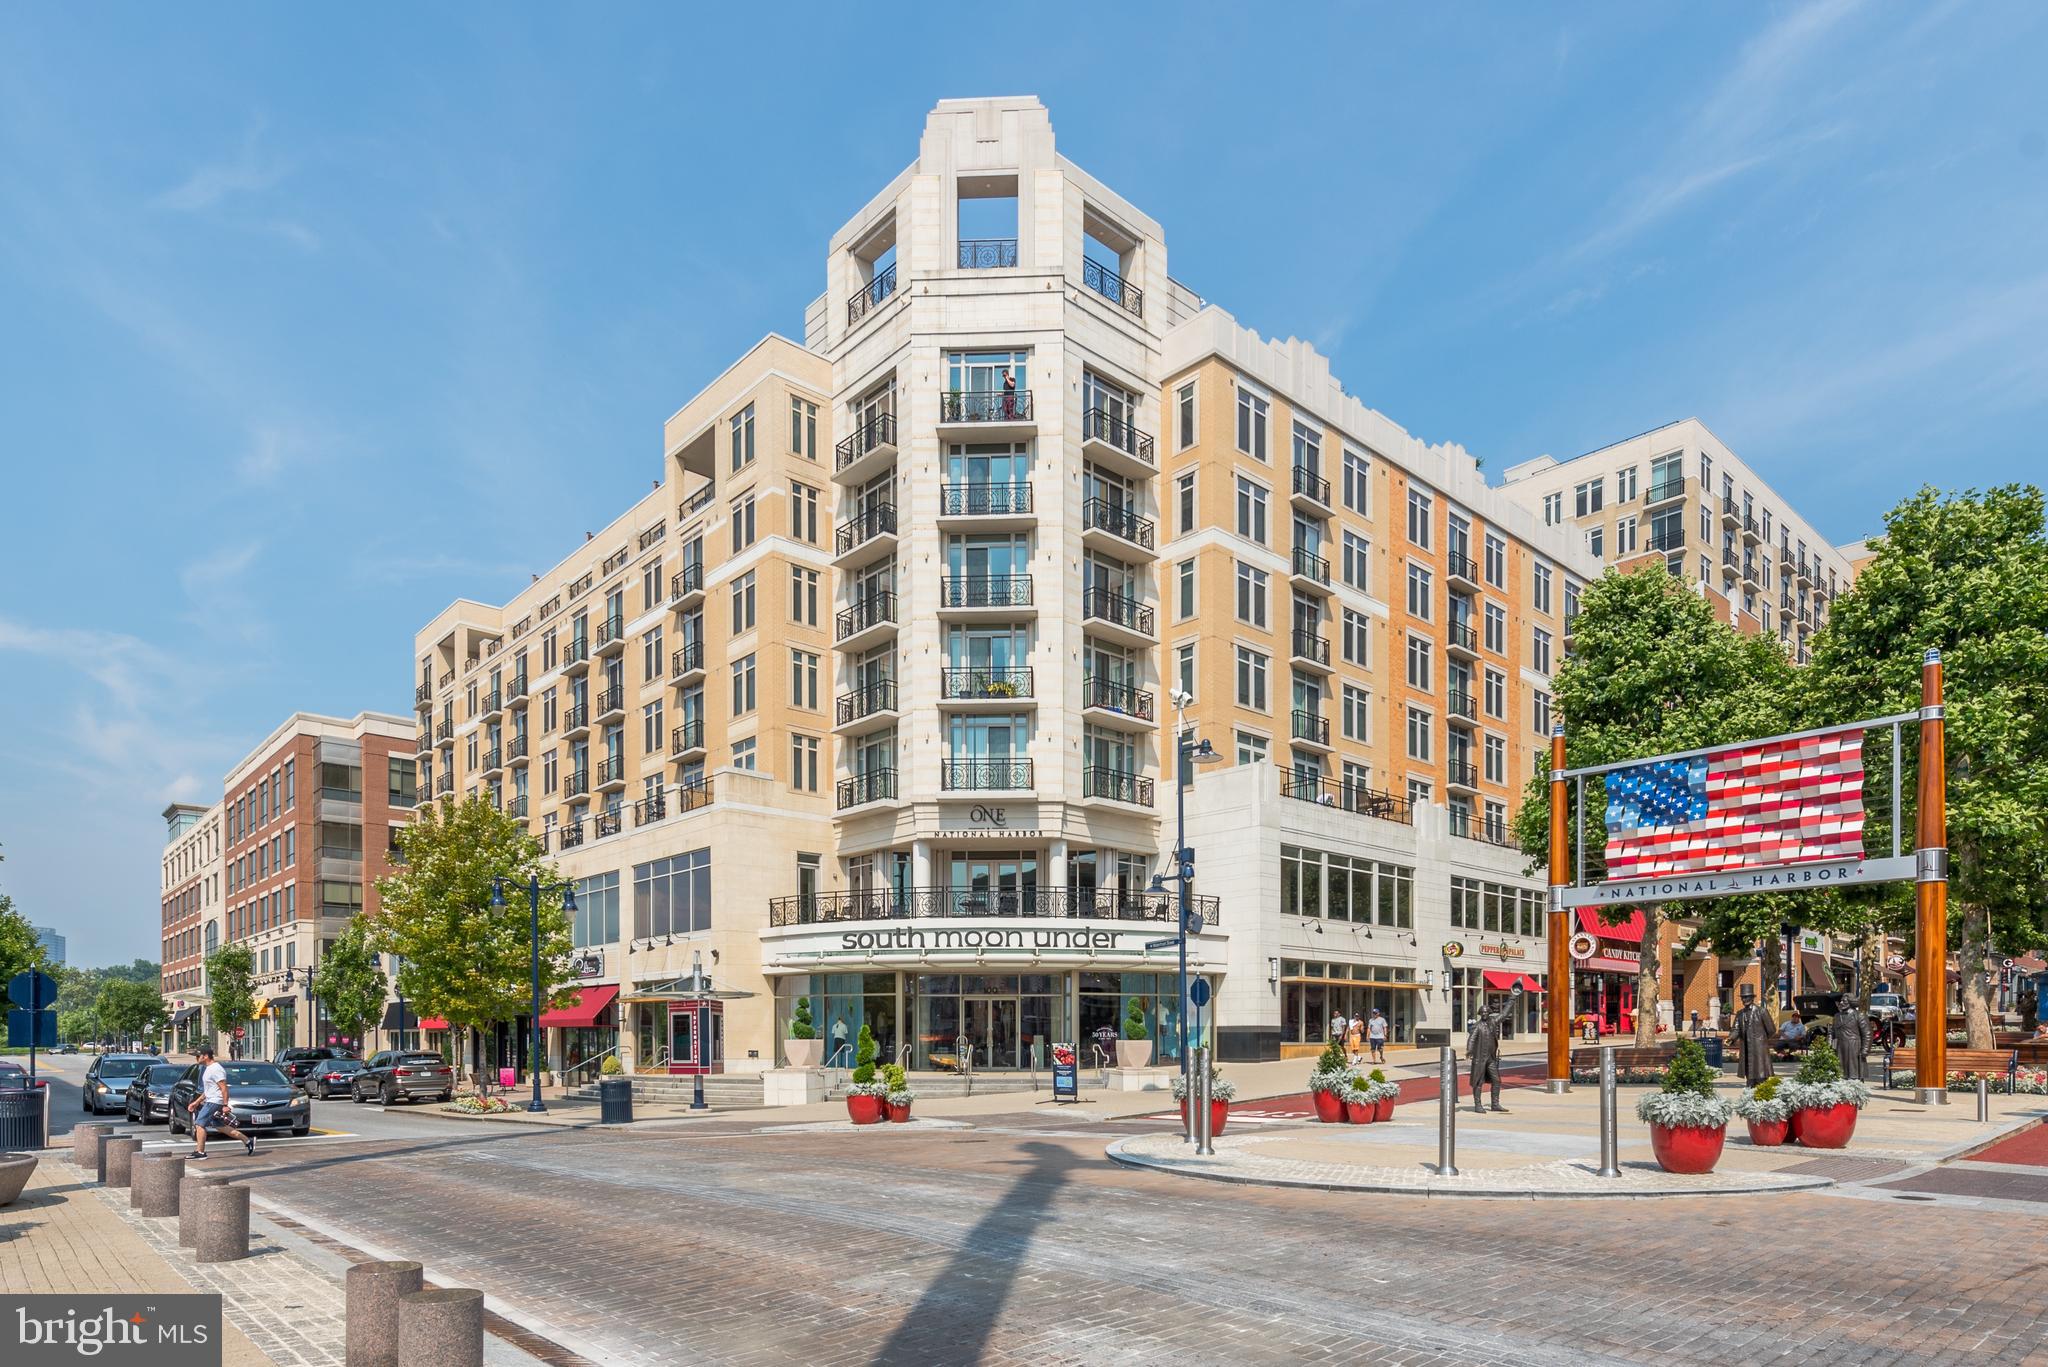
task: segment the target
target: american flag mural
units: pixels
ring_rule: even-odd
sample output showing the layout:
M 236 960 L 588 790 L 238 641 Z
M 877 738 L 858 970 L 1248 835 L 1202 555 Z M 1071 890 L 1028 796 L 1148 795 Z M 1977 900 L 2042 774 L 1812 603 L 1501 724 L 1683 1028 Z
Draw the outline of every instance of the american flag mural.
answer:
M 1862 857 L 1862 729 L 1811 737 L 1775 740 L 1733 746 L 1692 757 L 1658 760 L 1611 772 L 1607 777 L 1607 865 L 1609 879 L 1619 880 Z

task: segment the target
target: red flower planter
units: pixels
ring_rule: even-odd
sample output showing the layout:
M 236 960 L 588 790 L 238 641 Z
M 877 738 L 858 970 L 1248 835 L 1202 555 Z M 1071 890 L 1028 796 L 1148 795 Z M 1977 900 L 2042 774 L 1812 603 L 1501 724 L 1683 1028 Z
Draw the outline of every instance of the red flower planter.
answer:
M 1389 1096 L 1382 1098 L 1375 1103 L 1375 1120 L 1379 1122 L 1386 1122 L 1391 1120 L 1396 1102 L 1396 1097 Z
M 1725 1141 L 1725 1126 L 1708 1129 L 1693 1127 L 1670 1127 L 1653 1123 L 1650 1127 L 1654 1155 L 1662 1168 L 1669 1172 L 1681 1174 L 1704 1174 L 1713 1171 L 1722 1152 Z
M 1377 1118 L 1377 1103 L 1368 1102 L 1363 1103 L 1346 1101 L 1344 1107 L 1347 1120 L 1353 1124 L 1373 1124 Z
M 911 1103 L 907 1102 L 899 1104 L 885 1102 L 886 1118 L 891 1123 L 906 1123 L 910 1120 L 911 1112 Z
M 885 1099 L 879 1096 L 861 1095 L 849 1095 L 845 1098 L 850 1120 L 857 1125 L 866 1125 L 878 1123 L 882 1120 L 885 1107 Z
M 1343 1123 L 1345 1118 L 1344 1113 L 1344 1104 L 1336 1092 L 1319 1090 L 1311 1093 L 1318 1120 L 1324 1123 Z
M 1804 1147 L 1823 1149 L 1838 1149 L 1846 1146 L 1853 1134 L 1858 1112 L 1857 1107 L 1849 1103 L 1841 1103 L 1830 1107 L 1820 1108 L 1802 1108 L 1795 1113 L 1797 1142 Z
M 1750 1143 L 1759 1146 L 1781 1146 L 1787 1142 L 1790 1126 L 1790 1116 L 1784 1120 L 1769 1122 L 1747 1121 L 1747 1126 Z
M 1223 1134 L 1227 1119 L 1229 1102 L 1214 1098 L 1210 1104 L 1210 1133 L 1212 1138 Z M 1183 1127 L 1188 1122 L 1188 1103 L 1184 1098 L 1179 1104 Z

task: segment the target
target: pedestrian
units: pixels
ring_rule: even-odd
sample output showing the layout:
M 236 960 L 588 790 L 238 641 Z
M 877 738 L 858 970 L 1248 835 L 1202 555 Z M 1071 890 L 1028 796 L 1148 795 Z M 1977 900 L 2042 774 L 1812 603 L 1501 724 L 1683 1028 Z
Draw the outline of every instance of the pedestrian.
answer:
M 1002 374 L 1002 410 L 1004 419 L 1011 420 L 1017 416 L 1016 398 L 1017 392 L 1016 378 L 1009 367 L 1004 367 Z
M 1367 1033 L 1373 1062 L 1383 1064 L 1385 1060 L 1385 1048 L 1387 1036 L 1387 1022 L 1380 1009 L 1373 1008 L 1367 1028 Z
M 1347 1057 L 1352 1062 L 1356 1062 L 1362 1050 L 1362 1020 L 1354 1017 L 1349 1021 L 1346 1040 Z
M 226 1070 L 216 1060 L 213 1048 L 202 1043 L 195 1052 L 201 1068 L 201 1091 L 187 1107 L 193 1114 L 194 1160 L 206 1160 L 206 1138 L 210 1125 L 220 1121 L 221 1132 L 242 1143 L 250 1156 L 255 1152 L 255 1141 L 234 1126 Z
M 1346 1037 L 1348 1022 L 1341 1010 L 1335 1010 L 1331 1017 L 1328 1037 L 1331 1041 L 1342 1042 Z

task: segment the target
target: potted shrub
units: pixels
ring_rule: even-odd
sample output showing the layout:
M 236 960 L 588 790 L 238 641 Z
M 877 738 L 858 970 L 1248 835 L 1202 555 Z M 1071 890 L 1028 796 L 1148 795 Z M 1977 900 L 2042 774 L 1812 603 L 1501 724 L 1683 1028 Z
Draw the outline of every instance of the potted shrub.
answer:
M 1347 1122 L 1354 1124 L 1373 1124 L 1377 1118 L 1377 1097 L 1370 1079 L 1353 1074 L 1347 1076 L 1345 1089 L 1342 1094 Z
M 892 1063 L 881 1069 L 887 1090 L 885 1101 L 887 1120 L 892 1123 L 908 1123 L 914 1094 L 908 1089 L 906 1071 L 901 1065 Z
M 1834 1149 L 1843 1148 L 1853 1135 L 1858 1111 L 1869 1101 L 1870 1091 L 1863 1082 L 1842 1078 L 1838 1056 L 1825 1036 L 1816 1038 L 1810 1046 L 1793 1081 L 1780 1088 L 1780 1096 L 1791 1112 L 1791 1134 L 1804 1147 Z
M 869 1027 L 863 1023 L 858 1037 L 856 1063 L 846 1101 L 850 1120 L 857 1125 L 875 1124 L 882 1120 L 889 1089 L 886 1084 L 877 1080 L 876 1045 Z
M 1235 1098 L 1235 1088 L 1231 1082 L 1217 1073 L 1212 1061 L 1209 1073 L 1210 1099 L 1210 1132 L 1212 1136 L 1222 1135 L 1227 1119 L 1229 1102 Z M 1188 1119 L 1188 1085 L 1191 1078 L 1176 1075 L 1172 1084 L 1173 1095 L 1179 1103 L 1183 1126 Z
M 1695 1039 L 1681 1038 L 1660 1090 L 1646 1094 L 1637 1102 L 1637 1115 L 1650 1126 L 1653 1150 L 1660 1165 L 1666 1171 L 1684 1174 L 1702 1174 L 1713 1171 L 1723 1149 L 1726 1125 L 1734 1109 L 1729 1102 L 1715 1094 L 1715 1075 L 1706 1062 L 1703 1049 Z
M 624 1074 L 624 1068 L 617 1054 L 613 1053 L 606 1056 L 600 1067 L 600 1075 L 607 1077 L 615 1077 Z
M 1734 1106 L 1734 1112 L 1745 1120 L 1751 1143 L 1760 1146 L 1778 1146 L 1785 1143 L 1789 1132 L 1790 1107 L 1780 1094 L 1780 1078 L 1771 1077 L 1764 1080 L 1753 1089 L 1745 1090 Z
M 1151 1061 L 1152 1047 L 1145 1021 L 1143 1001 L 1133 996 L 1128 1005 L 1123 1022 L 1123 1032 L 1115 1047 L 1117 1067 L 1127 1069 L 1143 1068 Z
M 806 995 L 796 999 L 789 1026 L 786 1054 L 788 1067 L 807 1069 L 819 1067 L 822 1061 L 824 1041 L 818 1037 L 811 1013 L 811 1005 Z
M 1343 1092 L 1349 1086 L 1350 1078 L 1343 1047 L 1333 1039 L 1327 1045 L 1309 1079 L 1308 1086 L 1318 1119 L 1324 1123 L 1342 1123 L 1345 1118 Z
M 1375 1103 L 1375 1120 L 1382 1122 L 1390 1121 L 1399 1095 L 1399 1084 L 1386 1078 L 1382 1069 L 1374 1068 L 1368 1076 L 1369 1088 Z

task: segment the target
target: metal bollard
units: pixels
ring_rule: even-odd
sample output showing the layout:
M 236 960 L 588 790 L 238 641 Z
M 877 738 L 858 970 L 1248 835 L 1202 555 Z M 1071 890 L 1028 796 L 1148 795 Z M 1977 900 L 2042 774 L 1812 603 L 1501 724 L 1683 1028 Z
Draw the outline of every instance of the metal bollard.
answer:
M 1198 1049 L 1195 1054 L 1198 1103 L 1194 1102 L 1198 1155 L 1213 1155 L 1213 1115 L 1209 1066 L 1209 1052 L 1206 1047 Z
M 179 1246 L 185 1248 L 196 1247 L 199 1224 L 198 1198 L 196 1194 L 201 1187 L 224 1185 L 231 1179 L 224 1174 L 198 1174 L 189 1172 L 179 1182 L 178 1195 Z
M 130 1185 L 133 1160 L 142 1148 L 143 1140 L 135 1136 L 118 1136 L 108 1138 L 102 1145 L 102 1184 L 112 1187 L 126 1188 Z
M 1988 1078 L 1981 1076 L 1977 1080 L 1977 1109 L 1976 1120 L 1981 1123 L 1990 1121 L 1990 1110 Z
M 1617 1177 L 1622 1174 L 1618 1164 L 1618 1083 L 1613 1049 L 1602 1049 L 1601 1054 L 1599 1082 L 1599 1119 L 1601 1154 L 1598 1175 L 1602 1177 Z
M 435 1367 L 483 1367 L 483 1292 L 474 1289 L 446 1288 L 418 1291 L 403 1295 L 399 1302 L 397 1361 L 406 1364 L 431 1364 Z
M 136 1156 L 131 1165 L 131 1207 L 141 1215 L 157 1218 L 176 1216 L 180 1210 L 179 1185 L 184 1175 L 186 1160 L 182 1155 L 171 1153 L 144 1153 Z
M 197 1219 L 195 1262 L 215 1263 L 239 1260 L 249 1255 L 250 1189 L 245 1186 L 225 1183 L 201 1187 L 196 1193 Z
M 1439 1145 L 1438 1176 L 1455 1176 L 1459 1173 L 1454 1160 L 1455 1150 L 1455 1116 L 1457 1105 L 1456 1051 L 1450 1046 L 1442 1046 L 1440 1052 Z
M 345 1272 L 345 1367 L 399 1367 L 399 1308 L 404 1297 L 423 1289 L 422 1264 L 411 1261 L 380 1261 L 353 1265 Z

